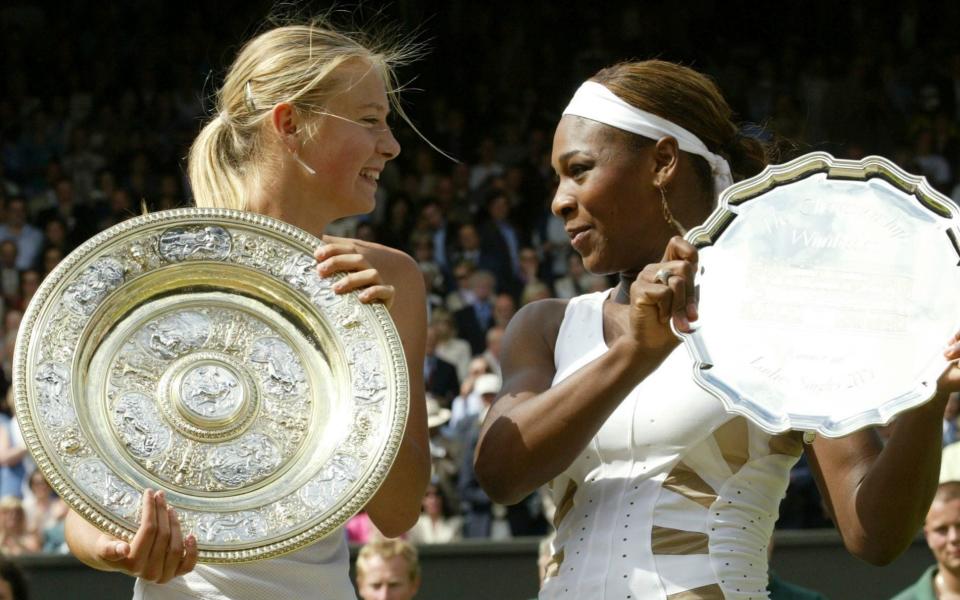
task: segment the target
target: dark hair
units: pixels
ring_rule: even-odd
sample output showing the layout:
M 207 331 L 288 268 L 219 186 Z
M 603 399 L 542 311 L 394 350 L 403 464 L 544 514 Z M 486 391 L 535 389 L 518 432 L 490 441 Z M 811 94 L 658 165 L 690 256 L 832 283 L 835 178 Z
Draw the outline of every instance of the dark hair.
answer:
M 590 79 L 605 86 L 626 102 L 642 110 L 655 114 L 684 128 L 697 136 L 711 152 L 721 155 L 729 162 L 734 181 L 739 181 L 759 173 L 768 164 L 769 152 L 766 146 L 756 139 L 741 135 L 737 126 L 732 120 L 733 113 L 716 84 L 708 76 L 678 64 L 660 60 L 623 62 L 601 70 Z M 710 167 L 702 157 L 691 155 L 696 170 L 705 190 L 714 191 Z

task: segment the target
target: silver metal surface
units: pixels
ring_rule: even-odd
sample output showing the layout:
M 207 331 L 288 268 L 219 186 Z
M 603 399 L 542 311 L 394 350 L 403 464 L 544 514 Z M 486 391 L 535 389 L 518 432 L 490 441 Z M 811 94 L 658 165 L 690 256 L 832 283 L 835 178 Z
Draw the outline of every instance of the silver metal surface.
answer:
M 404 430 L 409 400 L 406 366 L 399 336 L 383 305 L 363 305 L 354 294 L 337 295 L 331 288 L 337 277 L 320 278 L 312 254 L 320 241 L 293 227 L 256 214 L 214 209 L 180 209 L 135 218 L 100 234 L 76 250 L 46 279 L 27 311 L 18 337 L 14 378 L 17 412 L 26 444 L 50 482 L 72 508 L 105 531 L 128 540 L 136 530 L 143 488 L 162 489 L 179 514 L 185 530 L 196 533 L 202 562 L 243 562 L 289 553 L 331 532 L 365 505 L 388 473 Z
M 730 410 L 746 416 L 771 433 L 796 428 L 834 437 L 890 421 L 894 416 L 929 400 L 947 363 L 941 352 L 960 324 L 960 263 L 957 207 L 920 178 L 907 174 L 886 159 L 873 156 L 858 162 L 837 160 L 825 153 L 814 153 L 768 170 L 723 192 L 719 207 L 705 224 L 689 232 L 686 238 L 701 249 L 698 277 L 700 318 L 692 334 L 682 336 L 696 363 L 695 380 L 722 400 Z

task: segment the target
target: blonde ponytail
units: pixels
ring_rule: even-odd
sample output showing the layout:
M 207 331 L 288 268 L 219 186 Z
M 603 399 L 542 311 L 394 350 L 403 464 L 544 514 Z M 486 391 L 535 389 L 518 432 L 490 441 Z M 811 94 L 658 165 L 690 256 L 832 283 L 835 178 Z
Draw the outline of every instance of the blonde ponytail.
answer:
M 227 120 L 218 116 L 205 125 L 192 145 L 189 153 L 188 172 L 195 202 L 198 207 L 230 208 L 240 210 L 246 210 L 245 182 L 235 150 L 231 148 L 233 140 Z

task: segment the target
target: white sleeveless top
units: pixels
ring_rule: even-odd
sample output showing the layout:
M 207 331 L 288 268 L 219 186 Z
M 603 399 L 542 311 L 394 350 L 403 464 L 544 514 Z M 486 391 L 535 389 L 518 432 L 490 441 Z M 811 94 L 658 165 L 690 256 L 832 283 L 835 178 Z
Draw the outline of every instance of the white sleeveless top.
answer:
M 345 532 L 341 529 L 311 545 L 294 553 L 277 558 L 250 563 L 231 565 L 198 564 L 192 572 L 163 584 L 157 584 L 138 579 L 134 589 L 133 600 L 357 600 L 349 576 L 349 553 Z
M 802 436 L 794 433 L 770 436 L 742 417 L 727 413 L 720 402 L 693 382 L 691 360 L 682 344 L 618 406 L 577 459 L 551 484 L 556 504 L 554 555 L 540 599 L 697 600 L 767 598 L 767 547 L 789 479 L 789 471 L 802 453 Z M 567 306 L 555 346 L 556 384 L 607 351 L 603 333 L 602 307 L 608 291 L 576 297 Z

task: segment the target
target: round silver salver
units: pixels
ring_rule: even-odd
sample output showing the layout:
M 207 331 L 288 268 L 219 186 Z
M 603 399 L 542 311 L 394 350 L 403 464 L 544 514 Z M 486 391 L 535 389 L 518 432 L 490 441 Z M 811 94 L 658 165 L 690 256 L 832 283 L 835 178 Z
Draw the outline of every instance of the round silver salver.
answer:
M 337 295 L 331 287 L 340 276 L 320 278 L 313 253 L 320 240 L 290 225 L 253 213 L 216 209 L 177 209 L 131 219 L 97 235 L 68 256 L 44 281 L 24 316 L 17 342 L 14 371 L 17 416 L 25 443 L 53 487 L 75 511 L 106 532 L 129 541 L 137 529 L 143 489 L 164 489 L 168 503 L 177 510 L 184 530 L 196 534 L 201 561 L 225 563 L 257 560 L 291 552 L 332 532 L 363 507 L 382 483 L 398 450 L 407 417 L 409 394 L 406 364 L 398 333 L 384 305 L 360 303 L 355 293 Z
M 886 158 L 871 156 L 861 161 L 841 160 L 819 151 L 773 167 L 722 192 L 719 207 L 704 224 L 688 232 L 687 239 L 700 249 L 698 276 L 700 318 L 693 333 L 682 336 L 695 362 L 694 377 L 698 383 L 722 400 L 730 411 L 744 415 L 772 434 L 794 428 L 836 438 L 867 427 L 888 423 L 894 417 L 929 400 L 936 391 L 938 377 L 948 365 L 942 351 L 960 325 L 957 303 L 960 291 L 960 209 L 921 178 L 906 173 Z

